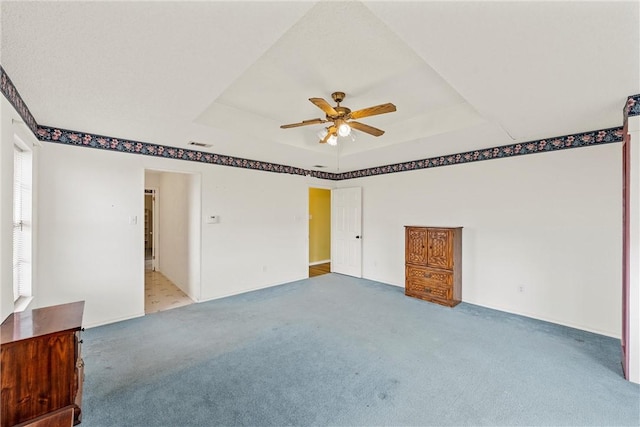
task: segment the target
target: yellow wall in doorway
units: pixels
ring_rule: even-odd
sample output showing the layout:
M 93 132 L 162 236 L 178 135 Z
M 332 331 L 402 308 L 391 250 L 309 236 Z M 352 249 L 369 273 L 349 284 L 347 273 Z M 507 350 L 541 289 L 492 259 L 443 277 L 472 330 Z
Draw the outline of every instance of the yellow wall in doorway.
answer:
M 331 190 L 316 188 L 309 188 L 309 262 L 311 263 L 330 260 L 330 256 L 331 212 Z

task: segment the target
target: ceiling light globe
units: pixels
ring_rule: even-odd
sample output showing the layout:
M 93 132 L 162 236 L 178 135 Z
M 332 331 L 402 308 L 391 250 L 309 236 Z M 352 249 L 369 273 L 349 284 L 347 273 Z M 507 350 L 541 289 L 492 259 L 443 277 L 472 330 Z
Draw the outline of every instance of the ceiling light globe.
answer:
M 329 145 L 336 146 L 337 144 L 337 138 L 335 134 L 333 135 L 332 135 L 328 138 L 327 142 Z
M 349 135 L 351 132 L 351 127 L 346 123 L 341 123 L 338 129 L 338 133 L 341 137 L 345 137 Z

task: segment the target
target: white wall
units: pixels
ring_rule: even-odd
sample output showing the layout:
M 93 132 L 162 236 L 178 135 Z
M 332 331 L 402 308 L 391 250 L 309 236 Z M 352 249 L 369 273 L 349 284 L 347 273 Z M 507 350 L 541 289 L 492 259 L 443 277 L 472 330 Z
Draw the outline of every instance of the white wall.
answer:
M 38 243 L 39 269 L 38 306 L 46 306 L 85 299 L 84 325 L 88 326 L 144 315 L 144 271 L 143 208 L 144 172 L 135 156 L 47 143 L 43 143 L 39 173 L 40 196 L 39 201 L 40 231 Z
M 193 184 L 189 204 L 202 193 L 201 210 L 195 214 L 202 218 L 210 213 L 221 217 L 219 224 L 206 224 L 201 221 L 201 242 L 190 241 L 190 247 L 201 246 L 200 300 L 211 299 L 301 279 L 307 277 L 307 191 L 309 185 L 318 185 L 321 181 L 310 178 L 120 153 L 48 143 L 43 143 L 39 174 L 40 190 L 41 237 L 38 243 L 41 279 L 38 305 L 43 306 L 78 300 L 86 300 L 84 324 L 90 327 L 144 314 L 143 194 L 145 169 L 195 174 L 201 181 L 201 191 Z M 129 224 L 129 216 L 138 216 L 137 225 Z
M 340 187 L 363 186 L 363 275 L 367 278 L 404 287 L 404 225 L 463 226 L 463 264 L 462 295 L 463 301 L 619 337 L 621 329 L 621 144 L 609 144 L 603 146 L 568 150 L 365 178 L 339 182 Z M 518 286 L 524 286 L 524 292 L 518 292 Z
M 160 177 L 160 188 L 158 208 L 158 218 L 159 222 L 158 239 L 159 264 L 158 269 L 166 277 L 184 291 L 189 281 L 187 264 L 189 259 L 188 246 L 188 213 L 189 209 L 188 200 L 188 174 L 163 173 Z
M 190 296 L 194 301 L 201 301 L 201 253 L 202 213 L 201 215 L 202 205 L 201 174 L 190 174 L 188 185 L 188 203 L 189 207 L 188 218 L 188 236 L 187 249 L 189 254 L 187 263 L 189 279 L 185 293 Z
M 146 172 L 145 170 L 145 189 L 159 188 L 161 183 L 160 181 L 161 177 L 161 172 L 155 171 L 151 171 L 147 170 Z
M 170 173 L 161 173 L 159 177 L 158 216 L 159 222 L 158 239 L 159 265 L 158 270 L 186 293 L 194 301 L 200 301 L 200 235 L 201 231 L 200 222 L 200 174 Z
M 314 179 L 291 175 L 245 170 L 237 168 L 204 166 L 202 177 L 202 216 L 219 215 L 219 224 L 202 224 L 202 300 L 210 299 L 308 277 L 308 263 L 307 259 L 308 233 L 307 209 L 309 184 L 320 182 Z

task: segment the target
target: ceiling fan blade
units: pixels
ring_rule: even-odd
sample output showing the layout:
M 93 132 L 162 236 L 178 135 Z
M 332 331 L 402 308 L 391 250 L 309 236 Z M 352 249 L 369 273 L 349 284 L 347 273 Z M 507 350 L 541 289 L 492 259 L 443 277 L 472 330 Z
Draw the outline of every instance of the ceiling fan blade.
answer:
M 353 121 L 349 121 L 348 123 L 352 128 L 372 135 L 377 137 L 382 135 L 385 133 L 384 131 L 379 129 L 359 122 Z
M 335 135 L 337 130 L 335 126 L 332 126 L 327 129 L 327 133 L 324 138 L 319 142 L 322 143 L 327 143 L 329 138 L 333 135 Z
M 365 117 L 387 113 L 396 111 L 396 106 L 391 103 L 387 103 L 351 112 L 349 116 L 353 119 L 357 119 Z
M 285 129 L 297 127 L 302 126 L 317 124 L 321 124 L 326 122 L 328 121 L 323 119 L 317 118 L 319 119 L 311 119 L 302 121 L 302 122 L 284 125 L 281 125 L 280 128 Z
M 325 100 L 322 98 L 309 98 L 310 101 L 315 105 L 322 110 L 329 116 L 338 116 L 338 112 Z

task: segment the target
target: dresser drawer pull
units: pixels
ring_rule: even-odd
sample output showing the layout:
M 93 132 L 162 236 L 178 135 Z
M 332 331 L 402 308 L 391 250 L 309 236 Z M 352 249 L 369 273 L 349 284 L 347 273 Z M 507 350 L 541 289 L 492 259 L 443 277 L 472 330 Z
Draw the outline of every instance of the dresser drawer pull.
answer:
M 427 278 L 431 278 L 432 276 L 432 274 L 430 273 L 424 273 L 424 277 Z

